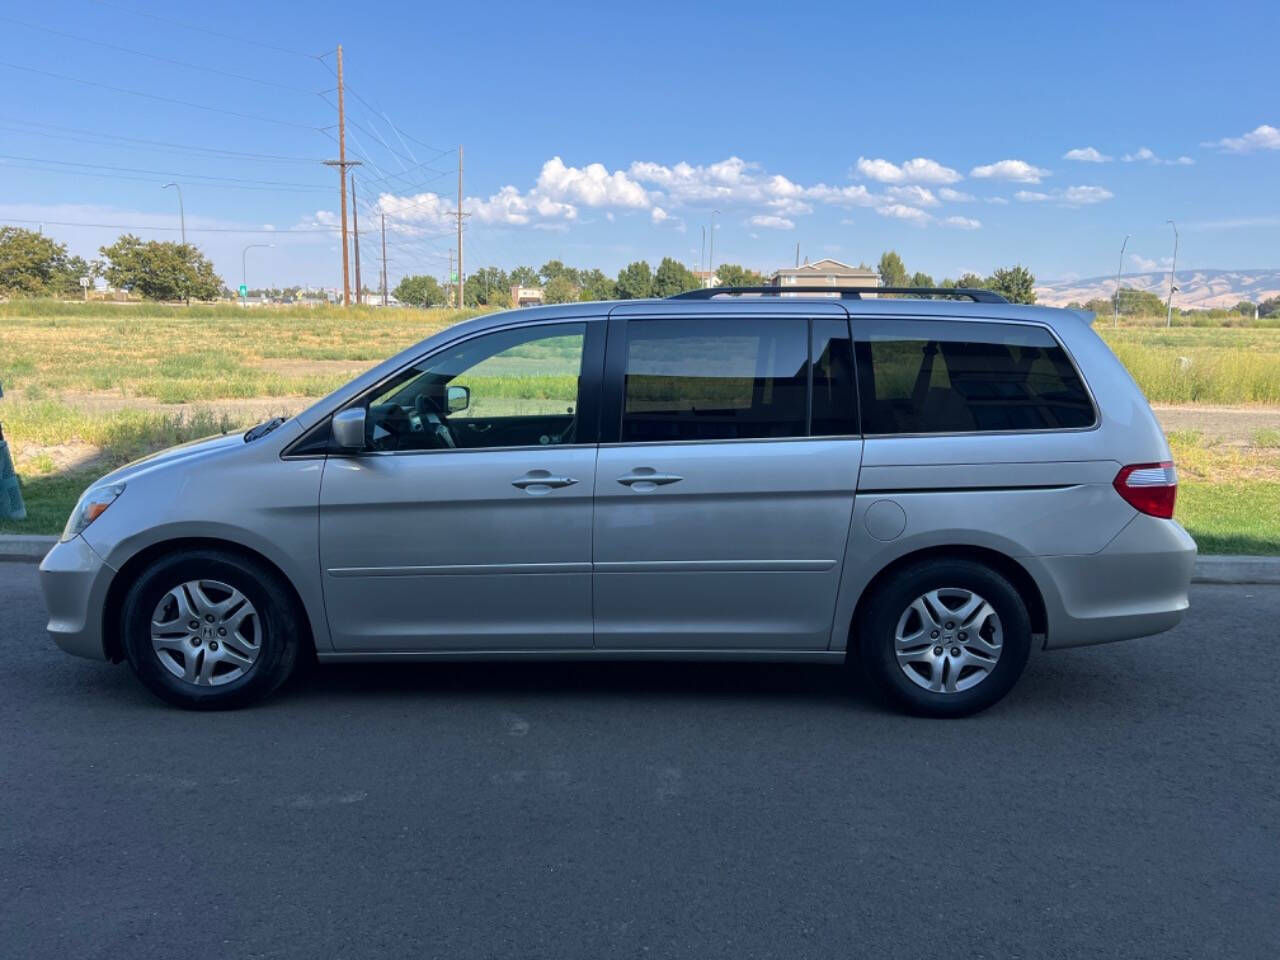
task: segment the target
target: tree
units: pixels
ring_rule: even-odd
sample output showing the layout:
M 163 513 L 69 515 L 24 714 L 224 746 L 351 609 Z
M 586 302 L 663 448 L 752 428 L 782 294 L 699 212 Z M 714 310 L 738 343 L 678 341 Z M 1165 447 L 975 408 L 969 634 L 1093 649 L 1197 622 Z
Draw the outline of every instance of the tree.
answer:
M 650 265 L 644 260 L 631 263 L 620 271 L 617 281 L 617 291 L 620 299 L 642 299 L 652 296 L 653 288 L 653 278 Z
M 617 299 L 617 289 L 615 281 L 598 269 L 593 269 L 579 271 L 580 300 L 593 301 Z
M 935 287 L 934 279 L 928 274 L 917 270 L 910 279 L 908 285 L 912 287 L 925 288 L 930 288 Z
M 510 280 L 506 272 L 496 267 L 483 267 L 466 276 L 465 297 L 468 306 L 492 306 L 510 304 Z
M 104 275 L 108 283 L 119 289 L 139 293 L 148 300 L 175 300 L 185 298 L 212 300 L 220 296 L 224 281 L 215 273 L 212 263 L 193 245 L 170 242 L 149 241 L 145 243 L 134 235 L 124 234 L 112 245 L 100 248 L 100 252 L 107 260 Z
M 509 277 L 510 285 L 517 285 L 525 287 L 536 287 L 540 285 L 540 281 L 538 273 L 532 268 L 528 266 L 518 266 L 510 272 Z
M 553 259 L 544 264 L 538 272 L 543 285 L 560 276 L 566 276 L 571 283 L 577 283 L 577 271 L 565 266 L 560 260 Z
M 1280 297 L 1274 297 L 1260 303 L 1258 307 L 1258 313 L 1259 317 L 1266 318 L 1274 316 L 1280 316 Z
M 553 276 L 543 287 L 543 302 L 547 304 L 556 304 L 573 302 L 578 300 L 579 293 L 578 289 L 571 281 L 564 271 Z
M 682 292 L 699 288 L 699 282 L 693 273 L 687 267 L 670 257 L 664 257 L 655 273 L 652 290 L 652 296 L 663 298 Z
M 880 276 L 881 285 L 888 287 L 902 287 L 907 285 L 907 274 L 905 266 L 900 256 L 894 251 L 885 251 L 879 261 L 877 269 Z
M 1010 303 L 1033 304 L 1037 298 L 1034 291 L 1035 278 L 1026 268 L 1018 264 L 1013 267 L 996 269 L 988 280 L 986 285 L 992 290 L 1003 295 Z
M 764 285 L 765 281 L 763 275 L 757 272 L 736 264 L 723 264 L 715 270 L 719 285 L 728 287 L 759 286 Z
M 964 273 L 954 285 L 962 288 L 975 289 L 985 289 L 988 285 L 989 281 L 973 273 Z
M 0 293 L 9 296 L 46 296 L 65 295 L 79 292 L 79 278 L 93 272 L 81 257 L 68 257 L 66 246 L 38 232 L 12 227 L 0 227 Z
M 444 304 L 446 297 L 445 292 L 434 277 L 427 275 L 413 275 L 402 278 L 392 293 L 400 302 L 420 307 L 438 306 Z

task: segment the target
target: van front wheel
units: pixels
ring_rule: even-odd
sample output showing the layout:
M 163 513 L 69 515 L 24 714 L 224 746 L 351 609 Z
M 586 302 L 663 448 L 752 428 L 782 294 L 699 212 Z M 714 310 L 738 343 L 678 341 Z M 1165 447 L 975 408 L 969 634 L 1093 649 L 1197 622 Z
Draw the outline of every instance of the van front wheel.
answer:
M 125 653 L 138 678 L 159 697 L 182 708 L 215 709 L 243 706 L 266 697 L 283 683 L 293 671 L 301 643 L 288 587 L 273 570 L 251 559 L 223 551 L 201 549 L 166 556 L 147 568 L 132 586 L 125 598 L 122 622 Z
M 978 712 L 1001 700 L 1021 675 L 1030 652 L 1031 628 L 1027 608 L 1016 590 L 1002 575 L 978 562 L 958 560 L 924 561 L 897 572 L 867 600 L 857 626 L 856 639 L 863 668 L 874 683 L 893 703 L 915 714 L 936 717 L 960 717 Z

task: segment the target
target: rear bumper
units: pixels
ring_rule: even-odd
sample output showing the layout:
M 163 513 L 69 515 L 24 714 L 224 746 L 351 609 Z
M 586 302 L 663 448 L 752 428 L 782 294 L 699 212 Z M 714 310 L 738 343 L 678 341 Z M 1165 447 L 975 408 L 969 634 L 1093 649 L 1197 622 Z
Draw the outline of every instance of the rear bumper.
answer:
M 102 615 L 107 589 L 114 572 L 81 536 L 55 544 L 39 566 L 41 586 L 49 613 L 48 632 L 56 644 L 65 651 L 78 656 L 99 660 L 106 659 L 103 640 Z
M 1090 645 L 1145 636 L 1168 630 L 1180 621 L 1188 606 L 1188 588 L 1193 574 L 1197 549 L 1194 541 L 1177 522 L 1140 514 L 1101 552 L 1086 556 L 1040 557 L 1024 561 L 1038 582 L 1045 602 L 1048 626 L 1045 649 Z

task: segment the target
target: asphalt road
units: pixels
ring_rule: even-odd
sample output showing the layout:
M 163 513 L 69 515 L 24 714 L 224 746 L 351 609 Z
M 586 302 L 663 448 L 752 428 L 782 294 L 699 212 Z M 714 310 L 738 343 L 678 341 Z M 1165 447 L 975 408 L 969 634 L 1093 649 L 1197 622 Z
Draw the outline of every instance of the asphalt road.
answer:
M 743 665 L 462 665 L 317 668 L 259 709 L 214 715 L 183 713 L 157 703 L 121 668 L 65 657 L 46 640 L 34 566 L 0 563 L 0 954 L 16 958 L 396 957 L 647 958 L 960 957 L 1272 958 L 1280 954 L 1280 587 L 1196 587 L 1188 621 L 1164 637 L 1034 657 L 1021 683 L 1001 705 L 970 721 L 934 722 L 888 714 L 829 667 Z

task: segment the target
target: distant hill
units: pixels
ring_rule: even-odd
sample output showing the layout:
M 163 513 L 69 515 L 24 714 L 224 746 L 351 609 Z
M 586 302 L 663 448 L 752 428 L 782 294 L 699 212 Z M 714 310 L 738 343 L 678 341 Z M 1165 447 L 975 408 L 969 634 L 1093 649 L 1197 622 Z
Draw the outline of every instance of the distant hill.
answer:
M 1176 282 L 1179 289 L 1175 296 L 1175 306 L 1183 308 L 1230 308 L 1245 299 L 1257 303 L 1280 295 L 1280 269 L 1230 270 L 1177 270 Z M 1114 276 L 1047 282 L 1036 286 L 1037 302 L 1051 306 L 1062 306 L 1074 301 L 1083 304 L 1092 299 L 1109 299 L 1115 290 L 1116 280 Z M 1169 272 L 1154 271 L 1121 275 L 1122 287 L 1147 291 L 1159 295 L 1162 299 L 1168 295 Z

